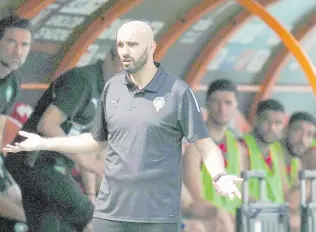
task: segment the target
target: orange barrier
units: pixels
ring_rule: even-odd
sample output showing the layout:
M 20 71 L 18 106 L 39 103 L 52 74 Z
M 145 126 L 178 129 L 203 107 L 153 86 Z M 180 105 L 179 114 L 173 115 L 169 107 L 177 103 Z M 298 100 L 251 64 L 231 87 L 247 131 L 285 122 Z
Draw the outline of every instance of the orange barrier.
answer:
M 189 71 L 186 77 L 186 80 L 193 89 L 198 85 L 200 81 L 204 76 L 207 70 L 207 67 L 212 59 L 213 59 L 217 51 L 222 48 L 222 47 L 231 35 L 243 25 L 249 19 L 252 14 L 248 10 L 243 10 L 232 18 L 228 24 L 221 28 L 207 44 L 202 50 L 200 54 L 195 60 L 191 66 Z M 279 0 L 267 0 L 262 2 L 263 5 L 268 5 L 276 2 Z
M 290 56 L 289 50 L 284 46 L 273 58 L 273 60 L 265 72 L 266 72 L 265 76 L 261 84 L 260 91 L 255 95 L 253 103 L 250 110 L 249 119 L 251 121 L 253 121 L 257 106 L 259 102 L 270 97 L 271 97 L 273 91 L 276 92 L 278 91 L 276 84 L 279 77 L 281 71 L 284 67 Z M 305 22 L 304 21 L 304 25 L 300 25 L 297 31 L 293 33 L 296 39 L 296 40 L 300 41 L 312 28 L 316 23 L 316 17 L 314 14 L 310 19 Z M 297 92 L 304 92 L 308 91 L 308 92 L 312 91 L 312 86 L 302 86 L 301 91 Z M 297 88 L 292 91 L 298 90 Z
M 27 1 L 23 1 L 25 2 L 20 5 L 20 7 L 14 12 L 21 17 L 28 19 L 30 19 L 34 17 L 42 11 L 40 10 L 42 10 L 49 5 L 55 2 L 57 0 L 29 0 Z
M 259 17 L 277 33 L 285 45 L 290 51 L 297 60 L 301 66 L 307 77 L 309 82 L 313 90 L 316 94 L 316 76 L 314 68 L 312 63 L 306 54 L 292 34 L 288 31 L 262 6 L 255 1 L 251 0 L 235 0 L 238 2 L 248 10 Z M 254 102 L 254 104 L 258 104 L 258 102 L 262 99 L 260 95 L 264 92 L 266 87 L 265 83 L 261 86 L 261 90 Z
M 207 44 L 202 50 L 199 56 L 195 60 L 191 66 L 189 71 L 186 77 L 186 80 L 193 90 L 196 90 L 199 86 L 200 81 L 205 75 L 207 71 L 207 67 L 215 55 L 218 50 L 223 46 L 228 39 L 235 31 L 239 29 L 239 27 L 246 23 L 252 14 L 246 10 L 242 10 L 242 11 L 232 18 L 228 24 L 221 28 Z M 235 118 L 238 122 L 234 125 L 237 125 L 241 128 L 238 128 L 244 132 L 250 131 L 251 127 L 249 123 L 239 110 Z M 267 0 L 263 1 L 263 5 L 268 5 L 276 2 L 279 0 Z
M 30 90 L 44 90 L 48 88 L 49 84 L 37 83 L 23 83 L 25 84 L 21 84 L 20 87 L 21 89 Z
M 114 20 L 120 17 L 129 11 L 134 7 L 142 2 L 142 0 L 118 0 L 108 9 L 104 11 L 101 15 L 90 24 L 87 27 L 83 33 L 75 40 L 73 45 L 69 49 L 62 57 L 63 57 L 59 65 L 53 74 L 53 78 L 60 76 L 62 72 L 66 71 L 74 67 L 80 58 L 87 50 L 90 44 L 92 44 L 97 38 L 105 29 L 111 25 Z M 66 51 L 59 51 L 63 53 Z
M 208 13 L 217 7 L 221 4 L 225 2 L 225 0 L 204 0 L 196 6 L 190 10 L 183 16 L 175 22 L 159 40 L 157 43 L 157 47 L 155 53 L 155 60 L 160 61 L 172 45 L 194 24 Z
M 22 124 L 16 120 L 9 116 L 5 123 L 2 134 L 2 138 L 1 145 L 2 145 L 1 150 L 6 144 L 10 144 L 16 136 L 18 132 L 22 127 Z

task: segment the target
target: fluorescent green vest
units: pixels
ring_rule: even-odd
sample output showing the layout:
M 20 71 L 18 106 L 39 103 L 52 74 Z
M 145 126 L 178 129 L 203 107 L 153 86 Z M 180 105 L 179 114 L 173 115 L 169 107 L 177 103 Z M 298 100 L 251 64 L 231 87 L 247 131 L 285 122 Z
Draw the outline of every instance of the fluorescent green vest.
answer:
M 287 177 L 288 182 L 288 186 L 291 187 L 295 186 L 294 185 L 297 181 L 299 168 L 300 164 L 300 160 L 297 158 L 293 158 L 291 161 L 291 171 L 289 175 L 286 172 L 288 179 Z M 287 171 L 286 169 L 285 171 Z
M 279 170 L 280 164 L 280 160 L 282 163 L 282 155 L 280 155 L 280 146 L 277 142 L 270 145 L 270 149 L 273 167 L 272 172 L 266 164 L 265 160 L 263 158 L 259 148 L 254 137 L 248 134 L 244 136 L 244 141 L 245 141 L 249 151 L 250 165 L 250 170 L 261 170 L 266 171 L 267 175 L 266 182 L 266 194 L 267 198 L 273 202 L 282 203 L 284 202 L 284 195 L 282 185 L 281 170 Z M 259 199 L 260 195 L 259 180 L 249 180 L 249 190 L 250 196 L 254 197 L 255 199 Z
M 234 213 L 237 207 L 241 206 L 241 201 L 235 197 L 232 201 L 227 197 L 223 197 L 218 194 L 214 188 L 212 184 L 212 177 L 208 172 L 204 164 L 202 166 L 201 174 L 204 192 L 204 197 L 214 205 L 219 208 L 224 209 L 231 213 Z M 227 153 L 228 167 L 227 165 L 226 171 L 228 174 L 235 175 L 240 175 L 240 155 L 238 149 L 237 142 L 233 133 L 227 130 L 226 135 L 226 144 L 228 152 Z
M 287 171 L 287 167 L 285 166 L 284 174 L 287 178 L 286 177 L 288 187 L 293 187 L 293 186 L 296 182 L 298 177 L 298 173 L 300 164 L 300 160 L 298 158 L 294 157 L 293 157 L 291 161 L 291 171 L 288 175 Z M 285 161 L 284 152 L 282 146 L 278 142 L 280 153 L 285 163 Z

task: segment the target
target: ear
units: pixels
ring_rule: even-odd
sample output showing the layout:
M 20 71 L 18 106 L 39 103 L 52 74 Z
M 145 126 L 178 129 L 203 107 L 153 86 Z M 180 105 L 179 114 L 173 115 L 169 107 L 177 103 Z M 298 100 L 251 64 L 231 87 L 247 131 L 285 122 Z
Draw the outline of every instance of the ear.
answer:
M 151 49 L 150 47 L 152 53 L 154 54 L 156 49 L 157 45 L 155 41 L 153 41 L 151 45 Z

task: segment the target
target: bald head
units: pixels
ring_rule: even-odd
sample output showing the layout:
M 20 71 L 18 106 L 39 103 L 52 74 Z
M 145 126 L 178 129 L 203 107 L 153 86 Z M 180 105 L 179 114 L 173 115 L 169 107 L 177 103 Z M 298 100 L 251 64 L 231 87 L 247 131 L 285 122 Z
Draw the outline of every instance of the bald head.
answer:
M 117 36 L 119 38 L 123 36 L 132 36 L 139 37 L 145 40 L 149 43 L 151 43 L 152 42 L 154 38 L 152 28 L 146 23 L 142 21 L 134 20 L 136 21 L 130 21 L 126 23 L 125 23 L 119 28 Z
M 140 21 L 135 20 L 123 24 L 119 29 L 117 33 L 117 50 L 125 70 L 130 73 L 135 73 L 139 71 L 148 63 L 153 61 L 153 56 L 156 46 L 154 39 L 153 32 L 151 28 L 147 23 Z

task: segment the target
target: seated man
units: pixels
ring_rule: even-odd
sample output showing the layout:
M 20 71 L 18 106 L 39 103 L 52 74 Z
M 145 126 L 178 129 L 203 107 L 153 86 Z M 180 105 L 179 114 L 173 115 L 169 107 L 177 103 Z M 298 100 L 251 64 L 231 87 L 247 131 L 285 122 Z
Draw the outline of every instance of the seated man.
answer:
M 243 136 L 241 141 L 244 149 L 244 153 L 249 155 L 245 160 L 248 164 L 250 170 L 261 170 L 267 172 L 266 185 L 266 193 L 268 200 L 278 203 L 284 203 L 284 191 L 286 191 L 287 185 L 283 170 L 284 166 L 284 162 L 280 155 L 280 146 L 279 141 L 281 138 L 285 122 L 285 114 L 283 105 L 277 101 L 272 99 L 268 99 L 259 103 L 257 109 L 253 127 L 253 131 Z M 259 199 L 260 194 L 259 187 L 259 182 L 256 180 L 249 180 L 250 196 L 256 200 Z
M 313 156 L 315 156 L 315 149 L 313 149 L 313 139 L 316 132 L 316 121 L 314 117 L 310 114 L 306 112 L 297 112 L 290 117 L 286 131 L 285 137 L 281 144 L 282 146 L 282 153 L 284 157 L 285 163 L 285 171 L 287 178 L 288 183 L 289 191 L 286 195 L 286 201 L 289 202 L 291 210 L 291 231 L 296 232 L 300 231 L 300 191 L 298 177 L 298 173 L 302 167 L 306 169 L 315 169 L 314 161 Z

